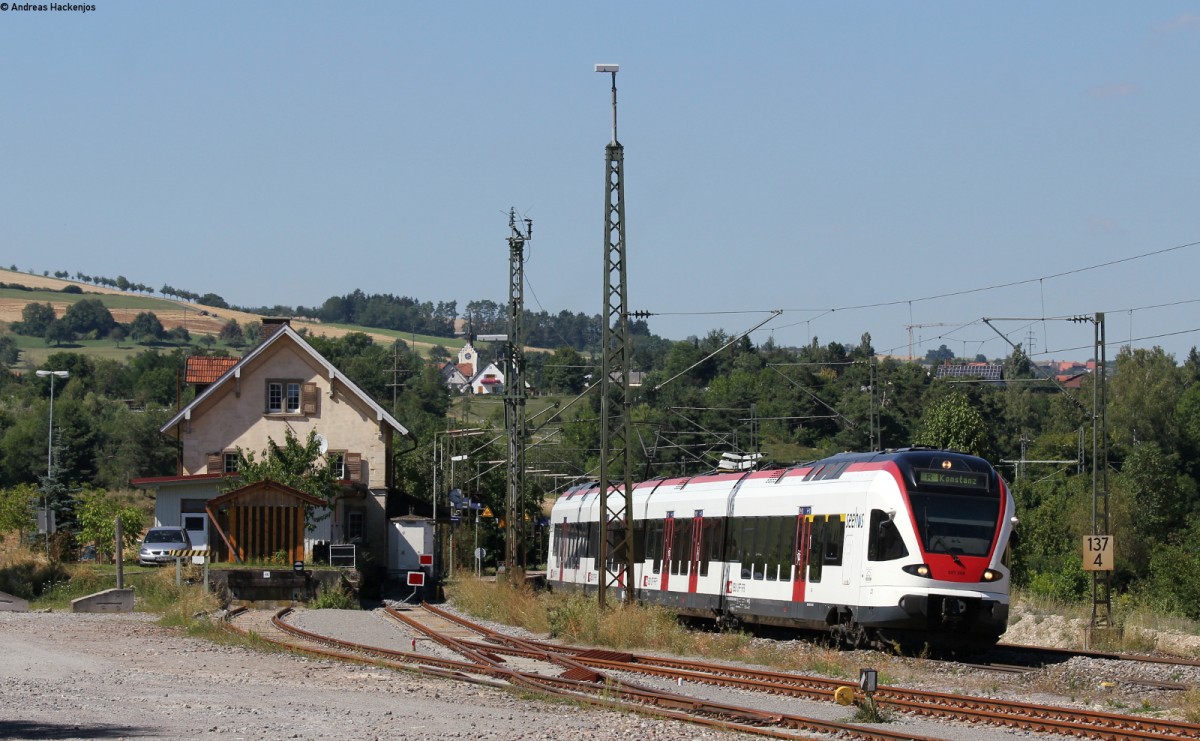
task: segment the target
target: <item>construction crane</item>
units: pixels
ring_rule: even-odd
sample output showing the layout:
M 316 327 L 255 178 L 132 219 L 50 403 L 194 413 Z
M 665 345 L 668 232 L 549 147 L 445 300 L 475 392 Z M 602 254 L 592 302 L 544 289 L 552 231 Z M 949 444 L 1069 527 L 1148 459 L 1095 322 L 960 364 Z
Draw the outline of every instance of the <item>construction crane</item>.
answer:
M 962 323 L 928 323 L 926 324 L 914 324 L 906 325 L 906 329 L 908 333 L 908 337 L 909 353 L 908 357 L 910 361 L 913 359 L 913 330 L 918 329 L 931 327 L 962 326 Z

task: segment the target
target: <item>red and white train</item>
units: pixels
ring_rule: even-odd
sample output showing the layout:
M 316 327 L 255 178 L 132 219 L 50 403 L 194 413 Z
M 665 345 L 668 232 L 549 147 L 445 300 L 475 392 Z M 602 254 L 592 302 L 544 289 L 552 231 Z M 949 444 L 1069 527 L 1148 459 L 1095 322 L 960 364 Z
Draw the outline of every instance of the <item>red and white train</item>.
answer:
M 692 477 L 658 479 L 635 484 L 632 499 L 634 574 L 618 573 L 617 599 L 630 584 L 639 602 L 664 605 L 683 615 L 715 619 L 722 624 L 752 623 L 825 631 L 848 645 L 991 645 L 1007 630 L 1010 582 L 1006 554 L 1016 521 L 1014 500 L 1000 474 L 981 457 L 921 447 L 870 453 L 847 453 L 792 467 L 749 471 L 720 471 Z M 595 591 L 603 574 L 599 563 L 599 486 L 594 482 L 574 487 L 561 496 L 552 509 L 547 578 L 553 589 Z M 614 571 L 626 559 L 609 548 Z M 609 498 L 624 496 L 613 489 Z

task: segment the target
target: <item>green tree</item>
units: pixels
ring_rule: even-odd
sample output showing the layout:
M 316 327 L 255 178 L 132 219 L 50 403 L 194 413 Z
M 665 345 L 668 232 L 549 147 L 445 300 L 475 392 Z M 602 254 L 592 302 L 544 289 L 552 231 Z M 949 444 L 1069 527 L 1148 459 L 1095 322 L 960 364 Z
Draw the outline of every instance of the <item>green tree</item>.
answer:
M 1185 388 L 1183 374 L 1176 365 L 1174 359 L 1160 348 L 1156 347 L 1150 350 L 1123 348 L 1117 356 L 1115 372 L 1108 384 L 1108 426 L 1118 456 L 1138 443 L 1152 441 L 1165 450 L 1174 449 L 1177 444 L 1174 413 Z
M 555 393 L 566 393 L 575 394 L 581 391 L 585 382 L 585 377 L 591 369 L 577 350 L 568 346 L 564 346 L 557 349 L 547 360 L 544 367 L 544 374 L 547 389 Z
M 89 335 L 97 339 L 104 338 L 117 325 L 111 313 L 99 299 L 84 299 L 69 306 L 63 316 L 63 320 L 70 328 L 74 332 L 80 335 Z
M 50 323 L 43 334 L 46 344 L 53 343 L 56 347 L 61 345 L 65 342 L 69 343 L 74 341 L 77 337 L 76 333 L 65 319 L 59 319 Z
M 80 544 L 93 544 L 96 548 L 98 561 L 111 559 L 115 553 L 115 537 L 116 521 L 120 519 L 122 534 L 122 548 L 125 553 L 132 553 L 137 548 L 145 522 L 145 514 L 135 506 L 122 503 L 119 498 L 106 492 L 90 491 L 79 494 L 77 498 L 76 513 L 79 527 L 77 539 Z
M 160 340 L 164 335 L 165 331 L 161 322 L 153 312 L 140 312 L 130 324 L 129 336 L 136 342 L 148 343 Z
M 927 351 L 925 358 L 926 363 L 932 365 L 940 365 L 948 362 L 954 359 L 954 353 L 943 343 L 937 350 L 931 349 Z
M 31 484 L 26 483 L 6 488 L 0 490 L 0 533 L 8 533 L 16 531 L 21 534 L 32 531 L 36 526 L 35 517 L 36 501 L 39 495 L 37 488 Z
M 238 450 L 238 476 L 224 480 L 222 487 L 223 491 L 231 491 L 244 485 L 268 479 L 304 492 L 325 501 L 332 507 L 335 498 L 340 491 L 339 479 L 320 449 L 321 445 L 315 430 L 311 431 L 306 440 L 300 441 L 291 430 L 287 428 L 282 446 L 269 437 L 267 449 L 258 458 L 253 451 Z
M 1182 614 L 1193 620 L 1200 620 L 1200 579 L 1194 577 L 1200 572 L 1200 551 L 1195 546 L 1200 540 L 1200 517 L 1193 517 L 1181 534 L 1156 548 L 1151 557 L 1149 578 L 1140 590 L 1156 609 L 1169 613 Z
M 22 311 L 22 321 L 13 326 L 13 331 L 27 336 L 40 337 L 44 336 L 48 328 L 56 319 L 55 311 L 49 303 L 44 304 L 32 302 L 25 305 Z
M 15 341 L 10 335 L 0 336 L 0 367 L 10 367 L 18 362 L 20 355 L 20 351 Z
M 235 320 L 231 320 L 222 326 L 218 335 L 220 339 L 231 346 L 238 347 L 244 344 L 244 334 L 240 325 Z
M 983 418 L 977 410 L 972 407 L 964 394 L 956 391 L 949 394 L 926 409 L 915 442 L 920 445 L 957 450 L 979 455 L 983 454 L 987 436 L 987 430 Z

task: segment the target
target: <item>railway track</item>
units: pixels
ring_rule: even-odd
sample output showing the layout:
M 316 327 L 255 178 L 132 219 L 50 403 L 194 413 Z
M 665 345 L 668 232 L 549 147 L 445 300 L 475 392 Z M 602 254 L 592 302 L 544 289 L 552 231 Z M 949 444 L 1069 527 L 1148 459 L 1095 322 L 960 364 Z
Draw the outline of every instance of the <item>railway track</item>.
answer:
M 606 707 L 615 707 L 737 731 L 781 738 L 795 738 L 798 731 L 884 741 L 933 738 L 893 731 L 883 726 L 842 723 L 707 699 L 683 690 L 704 686 L 738 689 L 747 697 L 781 696 L 832 702 L 837 693 L 846 694 L 845 682 L 703 662 L 570 647 L 520 639 L 485 628 L 427 604 L 418 609 L 387 609 L 386 614 L 413 635 L 409 651 L 370 646 L 304 630 L 288 623 L 286 609 L 267 619 L 261 616 L 236 626 L 298 651 L 496 686 L 515 687 Z M 1123 715 L 880 686 L 872 698 L 879 707 L 908 715 L 1099 739 L 1200 739 L 1200 725 Z M 855 692 L 856 701 L 863 702 L 862 692 Z M 678 690 L 663 688 L 673 682 Z

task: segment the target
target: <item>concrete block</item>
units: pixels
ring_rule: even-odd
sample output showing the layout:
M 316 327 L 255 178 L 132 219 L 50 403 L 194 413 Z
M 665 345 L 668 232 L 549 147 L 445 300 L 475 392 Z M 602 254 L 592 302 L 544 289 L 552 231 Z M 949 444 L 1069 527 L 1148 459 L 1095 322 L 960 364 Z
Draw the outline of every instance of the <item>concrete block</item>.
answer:
M 27 612 L 29 608 L 28 601 L 0 591 L 0 611 Z
M 134 605 L 134 594 L 132 589 L 111 589 L 76 599 L 71 602 L 73 613 L 101 613 L 132 612 Z

